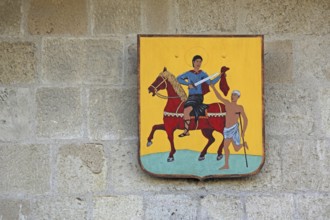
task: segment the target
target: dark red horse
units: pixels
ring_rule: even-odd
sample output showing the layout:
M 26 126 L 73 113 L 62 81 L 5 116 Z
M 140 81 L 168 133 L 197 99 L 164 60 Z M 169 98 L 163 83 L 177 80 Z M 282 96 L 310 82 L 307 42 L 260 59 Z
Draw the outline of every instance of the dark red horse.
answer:
M 174 161 L 174 155 L 176 151 L 174 144 L 174 131 L 177 129 L 184 130 L 183 110 L 184 108 L 184 103 L 187 98 L 186 94 L 181 86 L 177 81 L 174 75 L 169 72 L 165 68 L 147 90 L 154 96 L 156 95 L 159 97 L 168 100 L 164 109 L 163 124 L 154 125 L 148 139 L 147 147 L 151 145 L 154 133 L 157 130 L 165 130 L 171 146 L 171 150 L 168 157 L 167 161 L 170 162 Z M 209 146 L 216 140 L 212 135 L 214 131 L 220 132 L 222 135 L 225 124 L 225 106 L 221 103 L 211 103 L 208 108 L 205 116 L 200 116 L 196 124 L 194 117 L 191 117 L 191 122 L 189 126 L 189 130 L 201 130 L 204 137 L 208 138 L 208 142 L 200 154 L 198 160 L 204 160 Z M 222 156 L 223 140 L 218 149 L 218 153 L 217 160 L 221 160 Z M 167 96 L 159 94 L 159 90 L 167 90 Z

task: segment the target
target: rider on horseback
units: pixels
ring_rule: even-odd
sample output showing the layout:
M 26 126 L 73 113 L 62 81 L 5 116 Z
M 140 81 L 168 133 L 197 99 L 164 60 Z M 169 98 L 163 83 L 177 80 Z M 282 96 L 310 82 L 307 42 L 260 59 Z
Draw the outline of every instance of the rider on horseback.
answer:
M 203 95 L 209 92 L 209 88 L 208 85 L 217 83 L 220 80 L 221 76 L 217 76 L 214 80 L 208 80 L 205 82 L 196 86 L 193 84 L 209 76 L 204 71 L 200 69 L 203 58 L 199 55 L 195 55 L 192 60 L 192 65 L 194 69 L 186 72 L 178 76 L 177 79 L 179 83 L 188 86 L 189 94 L 188 98 L 184 105 L 184 132 L 178 136 L 180 137 L 189 136 L 190 114 L 193 111 L 195 117 L 195 121 L 197 121 L 199 116 L 203 114 L 208 107 L 208 105 L 202 103 L 204 99 Z

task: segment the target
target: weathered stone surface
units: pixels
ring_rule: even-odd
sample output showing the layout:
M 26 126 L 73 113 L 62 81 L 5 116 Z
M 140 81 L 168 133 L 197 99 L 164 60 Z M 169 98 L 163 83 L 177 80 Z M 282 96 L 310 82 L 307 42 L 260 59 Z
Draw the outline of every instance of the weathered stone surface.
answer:
M 324 88 L 326 89 L 321 89 L 319 93 L 320 108 L 321 116 L 321 123 L 318 125 L 321 125 L 322 133 L 324 133 L 329 139 L 330 137 L 330 97 L 330 89 L 328 88 Z
M 314 96 L 308 89 L 304 89 L 295 87 L 273 86 L 266 85 L 265 90 L 265 120 L 266 132 L 270 135 L 295 135 L 299 134 L 301 136 L 308 135 L 312 135 L 314 123 L 314 114 L 313 110 Z
M 283 181 L 283 185 L 282 189 L 289 190 L 317 190 L 330 191 L 330 170 L 329 172 L 330 161 L 327 159 L 330 155 L 329 142 L 324 141 L 320 140 L 287 140 L 281 150 L 282 165 L 283 175 L 282 174 Z
M 35 79 L 36 60 L 35 56 L 36 50 L 34 43 L 30 42 L 0 42 L 0 84 L 4 84 L 27 83 L 33 83 Z
M 9 141 L 25 141 L 29 140 L 34 136 L 33 129 L 33 114 L 31 114 L 31 110 L 34 106 L 33 95 L 31 90 L 26 88 L 0 88 L 0 141 L 8 142 Z
M 222 195 L 209 195 L 202 199 L 201 202 L 201 219 L 210 219 L 208 220 L 215 219 L 213 220 L 220 219 L 243 219 L 244 213 L 243 209 L 243 205 L 239 197 L 237 196 L 221 194 Z
M 300 195 L 296 197 L 297 208 L 299 215 L 298 219 L 306 220 L 311 219 L 330 219 L 330 197 L 329 193 L 324 195 Z
M 60 148 L 57 158 L 57 181 L 58 191 L 62 193 L 73 194 L 91 192 L 95 192 L 105 190 L 107 183 L 107 169 L 103 146 L 99 144 L 91 144 L 77 145 L 71 144 L 73 145 L 65 145 Z
M 269 42 L 265 43 L 264 63 L 264 67 L 265 81 L 273 83 L 293 83 L 293 59 L 292 42 L 288 40 L 285 41 L 281 41 Z
M 323 34 L 329 33 L 329 26 L 330 20 L 329 16 L 330 4 L 328 0 L 306 1 L 275 1 L 271 0 L 263 1 L 247 0 L 249 1 L 241 1 L 242 9 L 240 16 L 240 26 L 239 31 L 243 33 L 251 33 L 255 34 L 258 33 L 262 34 L 285 33 Z
M 216 31 L 227 32 L 232 32 L 236 30 L 237 12 L 236 8 L 232 6 L 234 5 L 232 1 L 219 0 L 221 1 L 206 0 L 202 1 L 197 0 L 189 1 L 189 5 L 186 0 L 178 0 L 179 10 L 178 17 L 180 24 L 181 32 L 186 33 L 199 33 Z
M 42 145 L 26 145 L 0 144 L 0 193 L 18 193 L 41 194 L 49 191 L 50 187 L 50 168 L 49 147 Z
M 279 195 L 254 195 L 246 197 L 246 211 L 248 219 L 294 219 L 294 203 L 292 195 Z
M 105 39 L 100 40 L 82 39 L 84 40 L 76 39 L 48 39 L 44 41 L 43 56 L 43 68 L 41 76 L 42 80 L 47 83 L 79 83 L 94 84 L 92 83 L 101 84 L 122 84 L 122 76 L 123 69 L 122 64 L 123 58 L 123 45 L 119 40 Z
M 32 203 L 33 214 L 31 219 L 52 219 L 57 220 L 64 219 L 68 220 L 87 219 L 87 203 L 85 198 L 75 197 L 51 197 L 47 198 L 41 198 L 36 201 Z
M 104 220 L 110 219 L 113 220 L 134 220 L 143 219 L 143 198 L 139 196 L 135 196 L 129 195 L 131 196 L 119 196 L 99 197 L 95 197 L 94 200 L 93 219 Z
M 154 195 L 156 196 L 151 196 L 147 198 L 145 202 L 146 206 L 145 217 L 144 219 L 151 219 L 149 220 L 158 219 L 198 219 L 198 215 L 197 217 L 199 202 L 195 199 L 187 196 L 181 195 Z
M 81 93 L 80 89 L 76 88 L 41 88 L 37 90 L 36 98 L 37 100 L 37 133 L 38 137 L 45 138 L 55 138 L 60 139 L 77 138 L 82 136 L 82 114 Z
M 20 30 L 20 26 L 21 12 L 20 8 L 21 6 L 21 1 L 19 0 L 2 0 L 0 4 L 0 35 L 14 35 L 19 34 Z
M 97 34 L 121 34 L 136 33 L 140 32 L 141 28 L 141 10 L 140 1 L 130 0 L 117 1 L 115 0 L 107 1 L 109 0 L 100 0 L 98 1 L 94 1 L 94 7 L 93 16 L 95 21 L 95 25 L 94 32 Z
M 62 34 L 81 35 L 87 33 L 87 11 L 86 7 L 87 5 L 86 0 L 68 0 L 64 1 L 60 0 L 31 0 L 30 6 L 28 14 L 28 19 L 27 21 L 29 33 L 35 35 L 58 34 Z
M 137 52 L 138 48 L 137 47 L 136 38 L 134 38 L 134 40 L 131 38 L 126 38 L 125 55 L 125 70 L 124 85 L 130 85 L 137 86 L 138 84 L 138 69 Z
M 29 219 L 29 218 L 31 211 L 29 201 L 25 200 L 17 200 L 7 199 L 3 199 L 1 200 L 0 201 L 0 219 L 5 220 L 18 219 L 20 220 Z
M 162 34 L 175 33 L 175 25 L 172 24 L 174 24 L 175 12 L 174 3 L 173 5 L 171 1 L 165 0 L 160 0 L 156 1 L 152 0 L 144 0 L 146 1 L 142 1 L 142 27 L 143 33 L 158 34 Z
M 137 137 L 137 93 L 136 89 L 115 89 L 101 88 L 99 89 L 90 89 L 89 102 L 90 109 L 89 114 L 89 134 L 91 139 L 100 140 L 106 140 L 120 137 L 124 138 Z
M 330 52 L 329 54 L 330 48 L 330 42 L 328 37 L 318 37 L 311 39 L 310 38 L 303 40 L 297 40 L 295 44 L 295 58 L 294 62 L 295 68 L 295 80 L 299 83 L 308 84 L 306 85 L 311 85 L 312 88 L 318 85 L 312 83 L 318 83 L 326 81 L 330 81 Z

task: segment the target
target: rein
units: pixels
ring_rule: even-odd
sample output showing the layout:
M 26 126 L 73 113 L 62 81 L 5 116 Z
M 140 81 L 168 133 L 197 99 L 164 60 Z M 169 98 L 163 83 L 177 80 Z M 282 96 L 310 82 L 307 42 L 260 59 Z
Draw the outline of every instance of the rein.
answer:
M 160 75 L 162 77 L 163 81 L 156 86 L 156 87 L 152 85 L 151 85 L 155 90 L 155 94 L 160 98 L 165 99 L 169 99 L 180 98 L 180 96 L 166 96 L 159 93 L 157 88 L 162 84 L 165 83 L 165 89 L 167 89 L 167 83 L 166 81 L 167 79 Z

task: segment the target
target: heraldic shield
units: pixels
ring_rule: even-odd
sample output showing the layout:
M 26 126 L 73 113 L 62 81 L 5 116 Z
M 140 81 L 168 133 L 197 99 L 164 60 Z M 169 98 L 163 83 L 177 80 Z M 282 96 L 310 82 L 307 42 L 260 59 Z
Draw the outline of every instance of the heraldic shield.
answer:
M 156 177 L 205 179 L 210 178 L 230 178 L 254 175 L 260 171 L 265 161 L 264 138 L 263 70 L 263 35 L 250 36 L 180 35 L 138 35 L 139 99 L 139 144 L 138 153 L 140 166 L 146 172 Z

